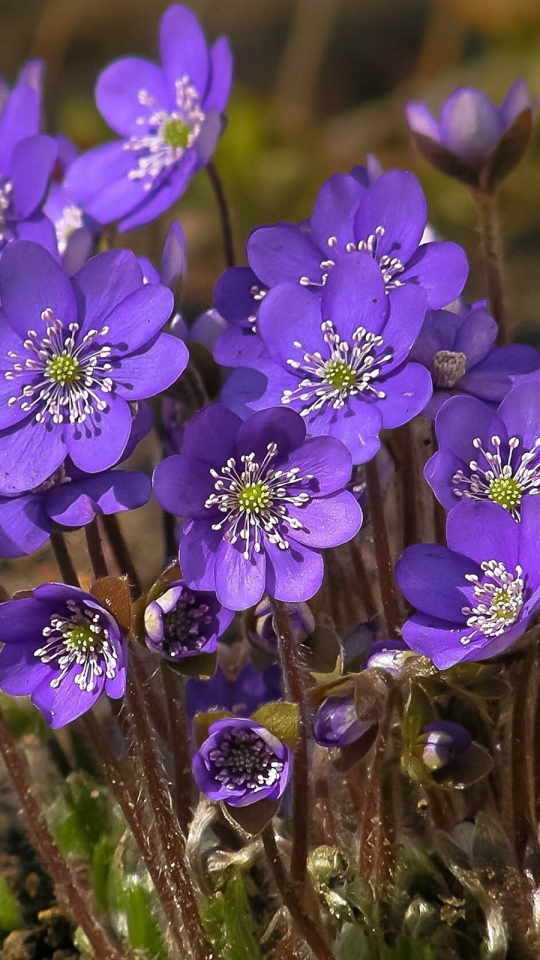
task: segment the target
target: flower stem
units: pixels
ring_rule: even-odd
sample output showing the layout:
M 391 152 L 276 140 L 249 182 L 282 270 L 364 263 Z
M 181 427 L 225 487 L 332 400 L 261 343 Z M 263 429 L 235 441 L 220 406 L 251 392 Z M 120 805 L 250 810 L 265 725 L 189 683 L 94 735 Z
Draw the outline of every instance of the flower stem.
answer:
M 272 825 L 270 822 L 265 827 L 262 833 L 263 846 L 273 875 L 276 886 L 299 934 L 309 946 L 317 960 L 334 960 L 334 954 L 326 942 L 321 931 L 306 912 L 292 885 L 289 881 L 281 858 L 278 850 Z
M 29 780 L 26 765 L 8 729 L 2 712 L 0 710 L 0 751 L 18 797 L 27 818 L 37 850 L 60 898 L 68 905 L 76 924 L 81 927 L 89 941 L 98 960 L 122 960 L 122 954 L 88 907 L 85 893 L 62 856 L 50 832 Z
M 365 464 L 367 491 L 370 515 L 373 531 L 375 557 L 379 576 L 379 584 L 388 634 L 392 638 L 399 637 L 401 619 L 396 586 L 385 517 L 383 500 L 377 464 L 375 458 Z
M 58 529 L 53 526 L 51 533 L 51 545 L 60 574 L 65 583 L 72 586 L 80 587 L 79 579 L 74 565 L 72 561 L 66 545 L 63 533 Z
M 273 613 L 274 627 L 277 636 L 280 659 L 283 672 L 285 695 L 299 705 L 300 715 L 299 738 L 293 755 L 292 804 L 292 823 L 293 827 L 291 861 L 291 880 L 300 885 L 305 882 L 307 865 L 309 809 L 309 777 L 307 744 L 308 712 L 304 678 L 304 671 L 294 637 L 290 617 L 285 604 L 281 601 L 270 598 Z
M 100 532 L 97 523 L 96 516 L 90 523 L 84 527 L 85 538 L 88 552 L 92 568 L 93 575 L 96 580 L 108 576 L 108 569 L 106 560 L 104 555 Z
M 192 960 L 213 960 L 213 949 L 205 935 L 200 916 L 194 887 L 191 880 L 186 859 L 184 839 L 167 782 L 162 759 L 157 750 L 152 730 L 148 722 L 145 704 L 145 691 L 147 679 L 142 665 L 134 654 L 131 661 L 131 668 L 128 679 L 127 708 L 130 723 L 136 738 L 134 745 L 138 752 L 163 856 L 163 873 L 175 892 L 176 900 L 179 907 L 192 954 Z
M 206 165 L 206 170 L 212 186 L 217 203 L 219 211 L 222 229 L 223 244 L 226 264 L 228 268 L 235 266 L 235 258 L 230 217 L 229 211 L 225 196 L 221 179 L 213 162 L 211 161 Z
M 102 520 L 105 534 L 108 540 L 116 562 L 122 574 L 127 574 L 131 589 L 133 600 L 142 595 L 142 586 L 135 566 L 120 527 L 117 517 L 112 514 L 103 516 Z
M 504 259 L 498 211 L 498 194 L 494 191 L 490 192 L 474 191 L 473 196 L 476 203 L 482 246 L 482 250 L 487 278 L 488 296 L 491 312 L 499 327 L 498 344 L 508 344 L 511 340 L 511 334 L 505 308 L 504 285 Z
M 185 680 L 169 662 L 162 660 L 161 665 L 161 673 L 167 706 L 169 723 L 169 742 L 172 749 L 175 775 L 174 788 L 175 809 L 179 820 L 183 835 L 187 836 L 192 816 L 192 805 L 193 801 L 190 751 L 189 747 L 190 743 L 185 707 Z
M 117 802 L 121 809 L 134 838 L 153 883 L 169 926 L 170 933 L 177 947 L 180 957 L 187 959 L 182 931 L 182 925 L 172 889 L 165 872 L 161 869 L 155 849 L 148 834 L 148 829 L 141 815 L 144 811 L 144 802 L 142 802 L 138 782 L 137 795 L 133 797 L 104 735 L 100 724 L 92 712 L 88 712 L 81 719 L 81 726 L 105 775 Z

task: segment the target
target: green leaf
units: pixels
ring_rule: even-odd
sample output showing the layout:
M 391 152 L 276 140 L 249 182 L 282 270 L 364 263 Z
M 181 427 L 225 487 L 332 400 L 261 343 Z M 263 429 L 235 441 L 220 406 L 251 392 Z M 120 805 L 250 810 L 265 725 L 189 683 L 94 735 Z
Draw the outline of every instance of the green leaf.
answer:
M 257 939 L 241 872 L 236 871 L 231 877 L 220 896 L 207 897 L 201 904 L 201 914 L 205 930 L 213 942 L 216 956 L 223 960 L 257 960 L 261 957 L 260 946 Z
M 156 917 L 152 914 L 152 900 L 150 892 L 141 885 L 126 882 L 121 897 L 121 903 L 126 913 L 129 943 L 133 949 L 143 951 L 152 960 L 164 959 L 167 955 L 163 940 Z
M 264 704 L 252 715 L 252 719 L 262 724 L 276 737 L 291 748 L 295 746 L 298 736 L 300 714 L 298 704 L 289 702 L 273 702 Z
M 432 947 L 424 941 L 403 935 L 400 935 L 393 947 L 383 945 L 381 953 L 381 960 L 437 960 L 437 956 Z
M 139 855 L 131 834 L 127 830 L 117 845 L 111 858 L 108 887 L 108 903 L 109 913 L 117 931 L 127 942 L 132 951 L 137 951 L 149 960 L 166 960 L 167 953 L 160 929 L 156 908 L 156 895 L 147 871 L 140 861 Z
M 19 905 L 16 899 L 10 890 L 4 875 L 0 875 L 0 931 L 8 933 L 21 928 L 22 922 Z
M 114 802 L 105 789 L 99 785 L 84 771 L 76 771 L 67 778 L 63 792 L 49 811 L 49 817 L 56 840 L 64 856 L 72 856 L 92 863 L 96 848 L 103 836 L 110 835 L 116 844 L 123 828 L 123 821 Z
M 371 955 L 365 933 L 361 927 L 353 924 L 345 924 L 335 948 L 336 960 L 370 960 Z

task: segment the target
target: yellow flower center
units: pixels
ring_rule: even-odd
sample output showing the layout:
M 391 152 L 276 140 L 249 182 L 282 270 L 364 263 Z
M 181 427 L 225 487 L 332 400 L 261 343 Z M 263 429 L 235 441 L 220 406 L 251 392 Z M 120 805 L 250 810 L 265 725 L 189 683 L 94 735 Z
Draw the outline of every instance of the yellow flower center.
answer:
M 355 372 L 350 365 L 346 361 L 339 359 L 333 359 L 325 367 L 324 376 L 327 383 L 334 389 L 346 389 L 355 386 L 357 380 Z
M 79 379 L 80 371 L 79 361 L 74 357 L 65 352 L 60 355 L 55 356 L 47 363 L 46 372 L 47 377 L 57 383 L 63 386 L 72 384 Z
M 513 477 L 497 477 L 491 481 L 488 491 L 488 498 L 511 512 L 520 506 L 522 498 L 522 492 L 518 483 Z
M 242 488 L 238 494 L 238 502 L 241 509 L 246 512 L 258 512 L 267 508 L 271 505 L 272 501 L 270 489 L 266 484 L 260 482 L 256 482 L 251 484 L 247 484 Z
M 171 118 L 166 121 L 163 126 L 161 132 L 163 139 L 167 144 L 175 149 L 183 148 L 187 147 L 191 130 L 189 126 L 180 119 L 176 118 Z

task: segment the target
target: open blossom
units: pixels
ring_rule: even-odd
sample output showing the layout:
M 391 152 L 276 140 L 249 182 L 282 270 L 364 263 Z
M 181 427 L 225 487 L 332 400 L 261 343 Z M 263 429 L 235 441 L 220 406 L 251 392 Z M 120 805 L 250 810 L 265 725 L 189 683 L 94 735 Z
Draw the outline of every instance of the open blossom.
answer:
M 527 374 L 538 369 L 540 365 L 540 353 L 534 347 L 522 344 L 513 344 L 495 347 L 498 330 L 497 324 L 487 311 L 487 301 L 479 301 L 469 305 L 462 304 L 458 313 L 448 310 L 427 311 L 422 329 L 411 351 L 411 359 L 426 366 L 430 371 L 433 382 L 433 395 L 423 412 L 425 416 L 434 417 L 446 399 L 454 395 L 467 394 L 489 403 L 499 403 L 511 387 L 513 377 Z
M 104 692 L 115 700 L 124 694 L 126 682 L 126 640 L 117 622 L 95 597 L 77 588 L 57 583 L 46 583 L 35 589 L 32 597 L 13 600 L 0 604 L 0 639 L 5 646 L 0 652 L 0 690 L 13 695 L 31 695 L 32 702 L 40 709 L 49 725 L 54 728 L 63 726 L 89 710 Z
M 199 412 L 185 428 L 183 454 L 169 457 L 157 466 L 154 475 L 154 492 L 160 504 L 169 512 L 187 520 L 181 540 L 179 562 L 188 586 L 194 589 L 215 591 L 221 604 L 233 610 L 245 609 L 257 603 L 265 593 L 285 601 L 301 601 L 311 598 L 323 583 L 323 561 L 320 549 L 349 541 L 360 529 L 362 514 L 354 496 L 343 490 L 351 474 L 351 457 L 344 445 L 330 437 L 305 439 L 307 430 L 301 417 L 293 411 L 276 408 L 253 414 L 245 422 L 221 405 L 214 404 Z
M 151 483 L 146 474 L 133 470 L 110 469 L 92 475 L 78 470 L 68 457 L 54 473 L 36 488 L 10 497 L 0 497 L 0 558 L 12 558 L 30 554 L 41 547 L 49 538 L 53 522 L 68 527 L 80 527 L 89 524 L 97 514 L 108 515 L 135 509 L 147 503 L 151 495 Z M 153 415 L 148 405 L 140 403 L 133 421 L 132 432 L 121 460 L 126 460 L 134 450 L 138 443 L 153 427 Z
M 536 381 L 517 385 L 508 393 L 496 412 L 492 408 L 471 397 L 455 397 L 444 404 L 436 418 L 436 431 L 439 449 L 426 464 L 425 477 L 442 505 L 449 509 L 464 499 L 489 500 L 499 504 L 519 520 L 523 499 L 540 493 L 540 376 Z
M 109 65 L 100 75 L 96 89 L 96 104 L 109 125 L 122 138 L 97 147 L 80 157 L 68 171 L 65 187 L 90 216 L 102 223 L 120 220 L 119 229 L 124 232 L 147 223 L 169 208 L 184 192 L 191 178 L 212 156 L 223 127 L 223 114 L 229 96 L 232 78 L 232 57 L 228 41 L 221 36 L 209 50 L 200 23 L 188 8 L 174 3 L 161 19 L 159 41 L 161 66 L 142 58 L 123 58 Z
M 426 406 L 432 391 L 430 374 L 422 365 L 408 362 L 409 353 L 422 326 L 425 312 L 425 292 L 410 284 L 396 289 L 392 299 L 385 297 L 384 281 L 373 259 L 366 252 L 353 254 L 333 269 L 320 298 L 297 284 L 282 284 L 268 292 L 259 311 L 259 333 L 266 349 L 266 356 L 258 360 L 252 371 L 242 367 L 233 371 L 223 391 L 223 400 L 238 410 L 238 400 L 243 399 L 249 409 L 259 409 L 280 403 L 298 411 L 305 421 L 309 434 L 335 436 L 349 448 L 355 464 L 367 462 L 378 452 L 381 429 L 397 427 L 410 420 Z
M 523 501 L 521 523 L 499 505 L 491 502 L 466 500 L 449 513 L 447 525 L 447 547 L 431 544 L 416 544 L 407 548 L 396 566 L 397 581 L 406 598 L 419 611 L 403 625 L 403 638 L 412 649 L 431 659 L 440 670 L 465 660 L 484 660 L 503 652 L 522 636 L 540 605 L 540 567 L 538 563 L 538 546 L 540 534 L 540 499 L 529 497 Z
M 44 212 L 54 225 L 58 250 L 67 273 L 72 273 L 81 268 L 92 252 L 97 240 L 101 227 L 97 222 L 87 215 L 81 205 L 77 203 L 66 188 L 65 179 L 67 172 L 78 156 L 78 150 L 68 137 L 61 134 L 55 138 L 57 147 L 57 157 L 52 180 L 43 208 Z
M 193 758 L 192 767 L 195 780 L 200 790 L 213 801 L 223 801 L 232 806 L 243 807 L 263 799 L 276 800 L 281 797 L 289 781 L 291 768 L 291 750 L 261 724 L 251 719 L 231 717 L 216 721 L 209 727 L 208 736 Z
M 480 90 L 461 86 L 451 94 L 442 106 L 438 121 L 423 102 L 409 103 L 406 108 L 407 118 L 413 134 L 413 139 L 420 152 L 440 170 L 476 188 L 491 189 L 512 170 L 521 158 L 530 139 L 532 124 L 536 117 L 537 103 L 529 98 L 525 81 L 520 78 L 512 85 L 500 107 L 496 107 L 489 97 Z
M 185 369 L 188 353 L 182 341 L 160 332 L 172 309 L 172 294 L 163 286 L 143 283 L 141 270 L 134 254 L 126 250 L 108 251 L 90 259 L 72 279 L 40 245 L 18 240 L 7 247 L 0 262 L 0 294 L 3 315 L 0 330 L 0 494 L 7 495 L 33 489 L 47 480 L 68 456 L 79 469 L 95 474 L 118 462 L 128 442 L 132 424 L 131 402 L 153 396 L 171 384 Z
M 156 653 L 168 660 L 177 661 L 189 657 L 216 652 L 218 637 L 223 634 L 232 621 L 234 615 L 232 611 L 224 609 L 214 594 L 208 591 L 195 591 L 190 589 L 182 579 L 169 583 L 163 594 L 150 602 L 145 609 L 144 622 L 147 646 Z

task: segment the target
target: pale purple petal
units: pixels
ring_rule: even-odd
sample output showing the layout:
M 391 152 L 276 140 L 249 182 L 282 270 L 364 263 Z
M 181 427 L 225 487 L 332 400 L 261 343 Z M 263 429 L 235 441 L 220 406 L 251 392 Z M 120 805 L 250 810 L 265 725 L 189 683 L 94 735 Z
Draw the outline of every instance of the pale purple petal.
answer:
M 189 360 L 189 351 L 181 340 L 167 334 L 160 334 L 156 339 L 134 353 L 130 353 L 114 363 L 114 380 L 119 395 L 130 401 L 154 396 L 172 385 L 185 370 Z
M 26 139 L 17 144 L 13 152 L 10 176 L 13 188 L 13 205 L 17 217 L 25 218 L 31 215 L 41 203 L 44 197 L 57 155 L 57 149 L 55 141 L 51 137 L 38 135 Z
M 78 305 L 80 315 L 84 317 L 83 333 L 92 328 L 100 329 L 111 312 L 131 294 L 139 290 L 142 282 L 142 272 L 138 260 L 130 250 L 109 250 L 91 258 L 71 279 Z
M 324 575 L 324 565 L 322 555 L 296 542 L 291 540 L 289 548 L 282 550 L 275 545 L 266 541 L 265 546 L 267 557 L 266 592 L 271 596 L 286 602 L 296 602 L 308 600 L 320 589 Z
M 504 508 L 495 503 L 484 501 L 465 500 L 449 513 L 447 521 L 447 542 L 450 549 L 465 553 L 479 563 L 488 560 L 498 560 L 503 562 L 509 570 L 513 571 L 518 561 L 518 546 L 520 526 Z
M 460 246 L 451 242 L 431 242 L 426 244 L 422 244 L 409 260 L 404 271 L 398 276 L 402 283 L 416 283 L 427 292 L 427 306 L 431 309 L 442 308 L 455 299 L 462 293 L 468 274 L 468 264 L 466 254 Z
M 431 377 L 428 370 L 419 364 L 408 363 L 400 371 L 392 374 L 385 380 L 380 380 L 380 386 L 387 396 L 383 399 L 377 400 L 377 406 L 380 411 L 383 428 L 388 429 L 399 426 L 409 421 L 423 410 L 431 397 L 433 389 Z
M 156 64 L 141 58 L 130 57 L 121 59 L 109 65 L 98 77 L 95 93 L 96 105 L 111 128 L 121 136 L 141 135 L 141 126 L 138 122 L 142 117 L 147 121 L 158 108 L 170 110 L 174 107 L 174 98 L 171 91 L 167 89 L 163 72 Z M 140 102 L 139 95 L 142 91 L 153 101 L 153 105 Z
M 95 412 L 81 424 L 66 424 L 65 431 L 67 450 L 75 465 L 85 472 L 96 473 L 109 468 L 119 461 L 126 446 L 131 432 L 132 416 L 128 403 L 122 398 L 113 394 L 103 395 L 109 407 L 103 412 Z
M 48 539 L 50 535 L 50 522 L 44 507 L 43 496 L 31 494 L 10 498 L 0 497 L 0 557 L 4 559 L 29 555 L 42 546 Z
M 0 434 L 0 494 L 9 495 L 32 489 L 46 480 L 58 468 L 65 458 L 67 450 L 62 435 L 62 427 L 51 424 L 37 423 L 33 417 Z
M 354 221 L 359 202 L 365 194 L 365 189 L 354 177 L 338 173 L 330 177 L 323 185 L 316 199 L 311 220 L 311 234 L 314 242 L 329 259 L 333 260 L 333 254 L 335 250 L 342 254 L 347 243 L 354 241 Z M 329 238 L 333 238 L 330 244 Z
M 7 245 L 0 261 L 0 296 L 4 313 L 9 324 L 24 340 L 30 330 L 35 330 L 40 338 L 45 335 L 46 323 L 42 318 L 42 313 L 46 310 L 51 309 L 55 318 L 61 319 L 65 327 L 77 319 L 76 303 L 69 280 L 63 269 L 45 249 L 28 241 L 19 240 Z M 21 277 L 25 277 L 25 282 L 21 284 Z
M 164 14 L 160 22 L 159 41 L 160 56 L 170 89 L 174 91 L 175 81 L 187 76 L 200 95 L 203 96 L 206 90 L 209 70 L 209 57 L 206 41 L 197 17 L 188 8 L 174 3 Z
M 312 241 L 295 225 L 288 223 L 282 223 L 277 225 L 259 227 L 249 237 L 246 247 L 249 263 L 254 272 L 264 285 L 273 286 L 279 283 L 297 282 L 304 276 L 314 283 L 319 283 L 323 272 L 320 265 L 321 255 Z
M 219 601 L 227 608 L 233 610 L 244 610 L 258 603 L 265 591 L 266 573 L 266 557 L 264 552 L 252 551 L 249 560 L 244 557 L 244 541 L 239 539 L 234 544 L 222 539 L 216 554 L 215 569 L 215 591 Z
M 327 499 L 321 498 L 314 499 L 301 507 L 288 506 L 288 515 L 302 522 L 302 529 L 291 529 L 289 533 L 290 539 L 313 548 L 330 548 L 349 541 L 358 533 L 362 523 L 362 511 L 355 497 L 346 490 Z
M 320 310 L 322 320 L 331 319 L 343 339 L 350 340 L 356 329 L 361 326 L 376 334 L 382 330 L 387 312 L 387 301 L 384 282 L 377 262 L 367 253 L 352 253 L 331 271 L 323 291 Z M 286 324 L 289 319 L 285 313 Z
M 461 610 L 465 604 L 465 597 L 459 588 L 466 585 L 465 576 L 469 574 L 481 575 L 481 569 L 475 561 L 454 548 L 450 549 L 433 543 L 415 544 L 407 548 L 395 568 L 397 582 L 406 599 L 417 609 L 430 616 L 463 624 L 465 618 Z
M 377 227 L 384 227 L 385 233 L 378 245 L 378 256 L 385 255 L 398 258 L 405 264 L 418 247 L 427 221 L 427 210 L 426 201 L 417 178 L 410 172 L 402 170 L 392 170 L 382 175 L 369 189 L 360 204 L 355 223 L 355 239 L 366 241 L 370 235 L 374 235 Z
M 230 94 L 233 78 L 233 56 L 228 39 L 222 35 L 212 46 L 209 53 L 211 73 L 211 79 L 204 100 L 204 107 L 206 111 L 216 111 L 222 114 L 226 107 Z
M 456 90 L 445 102 L 441 110 L 440 121 L 441 142 L 451 151 L 469 162 L 481 162 L 493 151 L 503 131 L 502 124 L 494 104 L 483 92 L 470 88 L 463 87 Z
M 412 131 L 437 141 L 439 140 L 439 126 L 438 122 L 423 102 L 411 102 L 406 105 L 405 109 L 407 120 Z
M 222 532 L 213 530 L 207 521 L 194 520 L 184 528 L 180 544 L 179 561 L 187 585 L 195 589 L 215 591 L 215 573 L 216 553 L 222 538 Z

